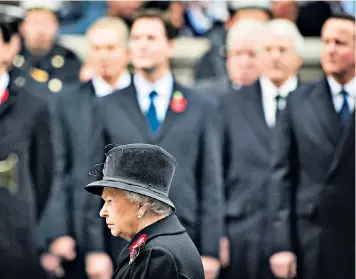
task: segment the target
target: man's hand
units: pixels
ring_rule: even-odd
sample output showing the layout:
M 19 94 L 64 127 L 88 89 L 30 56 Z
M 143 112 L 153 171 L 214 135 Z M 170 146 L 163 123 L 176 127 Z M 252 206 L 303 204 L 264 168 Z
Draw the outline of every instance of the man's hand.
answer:
M 219 255 L 222 267 L 226 267 L 229 266 L 230 262 L 230 258 L 229 251 L 230 250 L 229 245 L 229 239 L 226 237 L 222 237 L 220 241 L 220 248 Z
M 269 260 L 271 269 L 273 273 L 276 277 L 281 278 L 288 279 L 295 278 L 297 274 L 296 275 L 297 260 L 295 254 L 291 252 L 287 251 L 283 252 L 280 252 L 275 254 L 271 256 Z
M 56 239 L 51 243 L 49 247 L 49 251 L 51 254 L 61 258 L 67 261 L 73 261 L 76 257 L 76 247 L 75 249 L 76 244 L 74 239 L 72 237 L 68 236 L 63 236 Z
M 48 254 L 50 253 L 46 253 L 42 255 L 41 255 L 40 259 L 41 263 L 41 265 L 47 273 L 54 275 L 57 277 L 61 277 L 65 276 L 64 271 L 61 265 L 61 259 L 58 257 L 54 255 Z
M 201 259 L 203 264 L 205 276 L 205 279 L 215 279 L 217 276 L 220 269 L 220 263 L 218 259 L 212 257 L 202 256 Z
M 90 279 L 110 279 L 113 273 L 113 265 L 110 257 L 105 253 L 91 253 L 86 256 L 86 272 L 89 278 Z

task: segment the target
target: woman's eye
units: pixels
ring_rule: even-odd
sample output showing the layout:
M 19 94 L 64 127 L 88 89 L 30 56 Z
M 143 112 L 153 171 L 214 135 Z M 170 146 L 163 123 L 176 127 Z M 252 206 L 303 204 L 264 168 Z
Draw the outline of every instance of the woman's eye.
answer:
M 109 200 L 107 201 L 110 206 L 112 204 L 112 200 Z

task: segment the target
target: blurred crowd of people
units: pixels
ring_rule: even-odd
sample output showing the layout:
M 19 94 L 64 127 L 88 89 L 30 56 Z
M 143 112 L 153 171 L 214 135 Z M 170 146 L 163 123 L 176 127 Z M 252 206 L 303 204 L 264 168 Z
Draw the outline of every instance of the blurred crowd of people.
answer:
M 256 279 L 289 278 L 316 279 L 355 278 L 355 117 L 354 113 L 356 89 L 355 66 L 355 8 L 352 1 L 59 1 L 32 1 L 1 1 L 0 7 L 0 199 L 2 206 L 0 210 L 0 271 L 2 279 L 32 278 L 109 279 L 117 266 L 117 258 L 128 242 L 112 235 L 99 213 L 102 203 L 101 199 L 84 192 L 84 186 L 100 176 L 106 152 L 115 144 L 148 143 L 161 146 L 176 158 L 178 165 L 169 196 L 177 208 L 176 214 L 200 252 L 206 279 Z M 185 87 L 174 78 L 170 63 L 174 48 L 174 39 L 180 36 L 206 37 L 212 44 L 195 66 L 194 88 Z M 303 64 L 302 53 L 304 38 L 308 36 L 321 37 L 322 45 L 320 60 L 323 72 L 322 79 L 306 84 L 298 75 Z M 59 44 L 57 40 L 59 34 L 85 34 L 90 50 L 86 61 L 81 61 L 77 54 Z

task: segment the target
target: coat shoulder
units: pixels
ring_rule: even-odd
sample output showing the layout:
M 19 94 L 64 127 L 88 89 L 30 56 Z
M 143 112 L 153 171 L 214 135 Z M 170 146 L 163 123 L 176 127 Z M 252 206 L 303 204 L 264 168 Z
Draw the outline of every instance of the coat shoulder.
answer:
M 205 94 L 204 95 L 201 91 L 194 88 L 183 86 L 179 86 L 179 88 L 182 92 L 186 94 L 188 98 L 188 101 L 192 101 L 195 105 L 201 106 L 208 109 L 217 109 L 218 107 L 218 105 L 216 101 L 215 101 L 210 97 Z
M 316 88 L 321 85 L 320 81 L 317 82 L 300 85 L 295 91 L 291 92 L 288 96 L 288 103 L 292 105 L 295 103 L 298 103 L 303 102 L 310 97 L 310 96 L 314 90 Z

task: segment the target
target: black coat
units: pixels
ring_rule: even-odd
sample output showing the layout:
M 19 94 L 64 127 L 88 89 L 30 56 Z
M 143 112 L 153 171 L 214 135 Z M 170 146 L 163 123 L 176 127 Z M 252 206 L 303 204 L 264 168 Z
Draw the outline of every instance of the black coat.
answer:
M 7 101 L 0 105 L 0 162 L 9 161 L 10 154 L 15 154 L 18 159 L 14 167 L 15 175 L 14 184 L 1 183 L 0 192 L 1 214 L 0 231 L 0 270 L 1 278 L 38 278 L 39 275 L 35 275 L 38 270 L 39 262 L 37 255 L 35 231 L 37 222 L 41 216 L 51 190 L 53 165 L 50 119 L 50 115 L 46 103 L 24 91 L 18 92 L 11 90 Z M 0 177 L 5 178 L 7 173 L 0 173 Z
M 218 257 L 219 240 L 222 234 L 223 224 L 223 207 L 221 153 L 221 139 L 218 131 L 219 117 L 217 107 L 208 99 L 197 92 L 174 83 L 174 92 L 179 90 L 187 101 L 186 109 L 181 113 L 176 113 L 169 107 L 164 121 L 157 136 L 151 136 L 146 118 L 141 111 L 138 103 L 136 90 L 133 85 L 113 94 L 100 99 L 98 114 L 104 126 L 104 131 L 108 143 L 124 144 L 135 143 L 146 143 L 158 145 L 170 152 L 177 160 L 177 167 L 170 193 L 170 197 L 177 207 L 177 215 L 201 254 L 207 256 Z
M 233 87 L 232 83 L 227 76 L 215 77 L 213 77 L 199 81 L 195 84 L 194 88 L 203 94 L 209 96 L 212 100 L 217 102 L 218 103 L 219 103 L 221 98 L 226 95 L 230 94 L 236 91 Z
M 349 127 L 342 129 L 341 122 L 334 108 L 330 90 L 325 77 L 320 82 L 300 89 L 290 95 L 288 101 L 277 128 L 276 138 L 273 150 L 273 175 L 270 190 L 270 209 L 272 209 L 271 222 L 272 227 L 271 238 L 274 252 L 285 250 L 291 250 L 297 253 L 300 268 L 299 273 L 302 279 L 327 278 L 354 278 L 355 248 L 355 123 L 354 114 L 350 120 Z
M 81 84 L 72 90 L 55 97 L 53 102 L 54 112 L 54 135 L 56 163 L 55 189 L 50 201 L 48 212 L 46 217 L 48 222 L 46 235 L 47 241 L 62 235 L 70 235 L 75 238 L 79 247 L 84 249 L 84 238 L 94 234 L 93 238 L 98 240 L 90 242 L 91 247 L 87 247 L 88 251 L 95 250 L 101 250 L 103 246 L 98 235 L 100 231 L 94 232 L 90 231 L 85 234 L 83 224 L 84 224 L 85 204 L 93 195 L 89 195 L 83 191 L 83 186 L 92 181 L 89 172 L 94 164 L 102 160 L 104 154 L 97 151 L 104 150 L 100 127 L 96 121 L 94 104 L 97 97 L 96 96 L 91 82 Z M 100 225 L 101 221 L 97 210 L 90 220 L 96 222 Z M 98 196 L 93 198 L 101 199 Z
M 189 237 L 186 231 L 180 223 L 175 215 L 171 215 L 145 228 L 136 235 L 120 254 L 118 269 L 114 273 L 113 278 L 118 279 L 140 279 L 138 278 L 153 279 L 161 278 L 170 279 L 205 279 L 203 267 L 198 251 Z M 145 233 L 147 237 L 145 245 L 141 248 L 139 253 L 131 265 L 130 262 L 130 252 L 129 247 L 137 241 Z
M 53 97 L 54 119 L 54 133 L 56 165 L 55 188 L 52 195 L 41 227 L 46 245 L 54 239 L 64 235 L 70 235 L 76 240 L 78 255 L 76 262 L 67 265 L 66 278 L 83 278 L 84 269 L 80 270 L 84 264 L 83 257 L 86 253 L 95 252 L 108 252 L 111 257 L 116 260 L 121 249 L 128 243 L 124 240 L 112 237 L 101 217 L 98 215 L 101 205 L 101 198 L 83 191 L 83 187 L 96 179 L 88 174 L 94 171 L 94 165 L 104 160 L 104 140 L 102 136 L 101 124 L 96 116 L 96 103 L 98 98 L 96 95 L 91 80 L 60 94 Z M 112 250 L 119 250 L 116 254 Z

